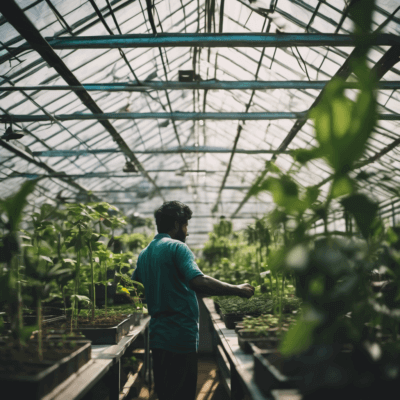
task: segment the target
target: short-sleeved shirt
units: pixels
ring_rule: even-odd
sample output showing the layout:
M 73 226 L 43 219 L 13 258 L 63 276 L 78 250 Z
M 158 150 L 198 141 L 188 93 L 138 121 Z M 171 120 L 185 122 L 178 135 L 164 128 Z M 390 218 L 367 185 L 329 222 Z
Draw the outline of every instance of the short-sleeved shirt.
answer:
M 150 348 L 158 348 L 178 353 L 189 353 L 198 351 L 199 331 L 199 311 L 197 299 L 195 292 L 189 288 L 188 284 L 190 280 L 198 276 L 204 275 L 196 264 L 193 253 L 185 243 L 173 239 L 167 234 L 157 234 L 153 240 L 139 255 L 136 268 L 131 279 L 141 282 L 145 288 L 145 295 L 148 311 L 151 316 L 150 327 Z

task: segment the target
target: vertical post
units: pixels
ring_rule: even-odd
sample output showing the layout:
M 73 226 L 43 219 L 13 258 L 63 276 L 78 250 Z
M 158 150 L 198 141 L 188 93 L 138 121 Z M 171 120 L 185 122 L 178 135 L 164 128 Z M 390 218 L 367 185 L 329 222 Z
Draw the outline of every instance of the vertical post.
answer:
M 109 374 L 109 379 L 108 383 L 109 387 L 109 400 L 119 400 L 120 388 L 120 366 L 121 364 L 119 359 L 110 369 Z
M 396 224 L 395 221 L 395 211 L 394 202 L 392 202 L 392 225 L 394 228 Z

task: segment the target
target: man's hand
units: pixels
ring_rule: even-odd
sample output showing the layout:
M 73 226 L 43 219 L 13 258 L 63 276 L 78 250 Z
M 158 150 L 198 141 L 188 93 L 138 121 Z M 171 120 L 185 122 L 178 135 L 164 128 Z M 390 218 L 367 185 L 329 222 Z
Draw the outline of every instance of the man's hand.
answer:
M 249 284 L 248 283 L 244 283 L 246 284 L 237 285 L 237 287 L 239 290 L 237 295 L 241 297 L 248 298 L 252 297 L 254 294 L 255 288 Z

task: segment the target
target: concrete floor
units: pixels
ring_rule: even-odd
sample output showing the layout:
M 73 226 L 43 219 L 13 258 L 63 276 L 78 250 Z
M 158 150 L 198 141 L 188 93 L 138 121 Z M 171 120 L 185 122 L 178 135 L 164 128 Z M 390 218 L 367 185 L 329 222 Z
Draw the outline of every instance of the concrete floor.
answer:
M 217 365 L 212 356 L 199 355 L 198 368 L 197 395 L 196 400 L 229 400 L 229 397 L 224 387 L 219 378 Z M 154 391 L 154 384 L 150 390 L 147 386 L 143 386 L 139 395 L 135 400 L 157 400 L 157 397 Z

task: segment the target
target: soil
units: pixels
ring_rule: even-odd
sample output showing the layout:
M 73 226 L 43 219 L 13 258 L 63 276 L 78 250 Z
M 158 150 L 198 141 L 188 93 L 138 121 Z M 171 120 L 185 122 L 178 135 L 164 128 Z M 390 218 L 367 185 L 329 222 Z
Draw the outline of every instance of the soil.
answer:
M 86 317 L 78 317 L 78 328 L 110 328 L 116 326 L 120 323 L 127 318 L 128 314 L 121 314 L 123 315 L 101 316 L 97 316 L 94 321 L 92 321 Z M 49 334 L 51 330 L 70 330 L 71 326 L 71 320 L 69 319 L 66 321 L 58 321 L 50 324 L 44 331 Z
M 74 352 L 80 347 L 80 344 L 75 344 L 71 342 L 49 342 L 43 341 L 43 361 L 39 360 L 37 343 L 33 342 L 19 350 L 15 344 L 10 342 L 0 346 L 0 375 L 35 375 L 49 367 L 51 365 Z M 62 346 L 58 346 L 58 343 L 62 343 Z

